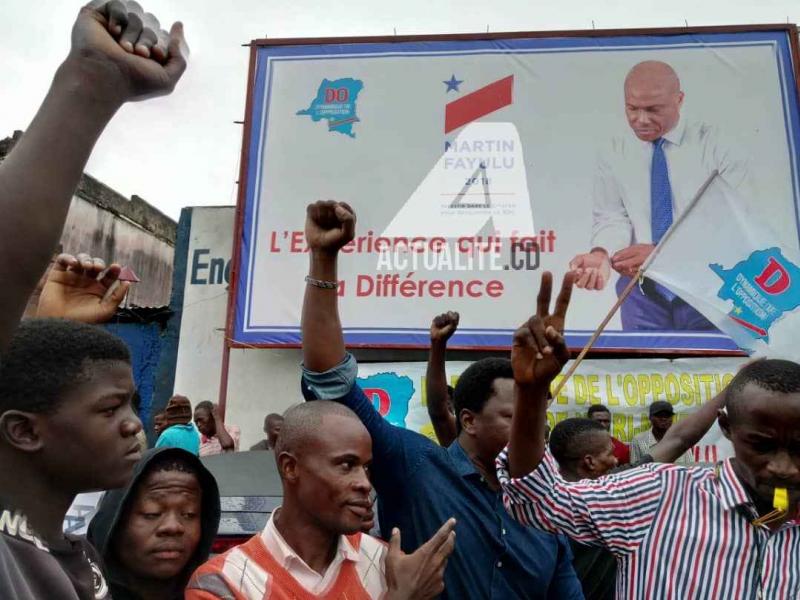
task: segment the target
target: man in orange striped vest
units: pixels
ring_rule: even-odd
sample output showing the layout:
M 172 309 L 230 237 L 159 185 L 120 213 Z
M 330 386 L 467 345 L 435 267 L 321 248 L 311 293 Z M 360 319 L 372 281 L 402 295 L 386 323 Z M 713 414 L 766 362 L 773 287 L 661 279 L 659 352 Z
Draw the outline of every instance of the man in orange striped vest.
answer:
M 436 597 L 443 589 L 443 575 L 447 559 L 454 547 L 454 520 L 450 519 L 429 541 L 412 554 L 406 556 L 400 549 L 400 532 L 395 530 L 389 545 L 360 531 L 371 518 L 371 484 L 368 477 L 372 454 L 371 438 L 357 416 L 348 408 L 335 402 L 318 401 L 297 405 L 287 411 L 275 452 L 284 492 L 284 505 L 274 512 L 264 530 L 242 545 L 210 560 L 195 572 L 186 590 L 186 600 L 234 599 L 239 600 L 299 600 L 322 598 L 333 600 L 388 599 L 420 599 Z

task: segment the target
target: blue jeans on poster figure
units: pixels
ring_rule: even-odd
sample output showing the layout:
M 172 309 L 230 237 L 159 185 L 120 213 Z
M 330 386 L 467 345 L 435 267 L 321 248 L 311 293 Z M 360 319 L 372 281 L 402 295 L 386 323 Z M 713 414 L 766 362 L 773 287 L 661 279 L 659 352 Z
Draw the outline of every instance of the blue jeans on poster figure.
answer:
M 669 300 L 656 289 L 656 283 L 646 277 L 642 284 L 635 286 L 620 308 L 621 312 L 622 327 L 623 331 L 644 331 L 648 330 L 673 331 L 718 331 L 715 326 L 700 313 L 684 301 L 677 297 Z M 625 276 L 620 276 L 616 284 L 616 292 L 619 297 L 632 278 Z

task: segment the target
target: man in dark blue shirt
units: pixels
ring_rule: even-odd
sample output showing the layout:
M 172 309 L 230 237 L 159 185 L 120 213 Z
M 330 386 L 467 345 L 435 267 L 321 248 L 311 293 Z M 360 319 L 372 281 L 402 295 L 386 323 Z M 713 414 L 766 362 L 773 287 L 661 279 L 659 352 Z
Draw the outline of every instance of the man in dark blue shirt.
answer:
M 516 598 L 579 599 L 584 597 L 572 566 L 569 546 L 564 538 L 538 533 L 517 523 L 505 512 L 493 462 L 508 440 L 513 408 L 513 376 L 509 360 L 487 359 L 473 364 L 459 379 L 454 398 L 460 435 L 447 450 L 417 433 L 393 426 L 382 419 L 356 383 L 357 363 L 345 350 L 337 304 L 337 258 L 339 249 L 354 237 L 355 214 L 347 204 L 327 201 L 309 205 L 306 223 L 306 238 L 311 251 L 302 322 L 304 364 L 302 388 L 307 399 L 334 399 L 348 406 L 359 416 L 373 439 L 372 481 L 379 495 L 379 513 L 384 537 L 396 526 L 403 532 L 402 545 L 407 552 L 425 542 L 447 518 L 456 517 L 456 548 L 447 565 L 443 598 L 512 600 Z

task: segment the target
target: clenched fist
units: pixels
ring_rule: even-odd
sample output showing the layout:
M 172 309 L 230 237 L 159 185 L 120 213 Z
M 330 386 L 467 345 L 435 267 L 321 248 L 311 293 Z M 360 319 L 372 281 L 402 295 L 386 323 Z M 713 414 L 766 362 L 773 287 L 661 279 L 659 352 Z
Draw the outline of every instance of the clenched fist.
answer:
M 160 28 L 159 20 L 153 15 L 145 12 L 137 2 L 129 0 L 96 0 L 81 9 L 72 31 L 72 49 L 65 64 L 78 79 L 82 91 L 101 100 L 123 103 L 171 93 L 185 69 L 188 52 L 181 22 L 174 23 L 168 33 Z
M 454 311 L 449 311 L 435 317 L 431 323 L 430 336 L 432 342 L 447 342 L 457 330 L 460 317 L 459 313 Z
M 356 214 L 348 204 L 329 200 L 316 202 L 308 206 L 305 227 L 305 234 L 306 240 L 312 252 L 320 252 L 324 254 L 335 255 L 341 248 L 352 240 L 355 234 Z

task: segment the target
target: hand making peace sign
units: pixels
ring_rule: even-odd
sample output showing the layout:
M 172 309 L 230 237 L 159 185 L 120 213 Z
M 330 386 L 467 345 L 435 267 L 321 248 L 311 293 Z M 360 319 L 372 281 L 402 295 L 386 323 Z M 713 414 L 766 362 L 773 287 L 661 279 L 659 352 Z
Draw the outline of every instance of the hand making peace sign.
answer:
M 550 314 L 550 306 L 552 291 L 552 274 L 546 270 L 542 275 L 540 288 L 537 299 L 537 314 L 529 319 L 515 332 L 512 346 L 511 359 L 515 382 L 520 385 L 549 384 L 561 370 L 570 355 L 563 337 L 565 321 L 574 282 L 574 274 L 570 272 L 565 275 L 560 292 L 557 298 L 554 311 Z

